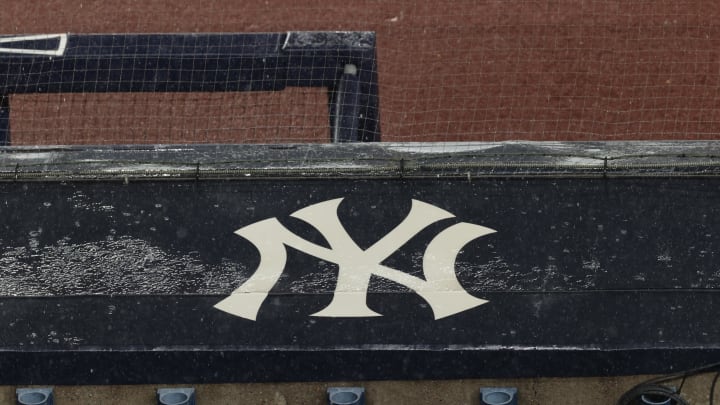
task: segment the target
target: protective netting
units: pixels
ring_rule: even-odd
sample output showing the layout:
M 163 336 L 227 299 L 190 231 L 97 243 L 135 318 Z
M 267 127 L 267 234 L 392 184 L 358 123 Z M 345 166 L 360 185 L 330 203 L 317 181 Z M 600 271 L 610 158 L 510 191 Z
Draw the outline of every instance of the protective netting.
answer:
M 327 96 L 321 89 L 289 88 L 280 92 L 236 93 L 205 92 L 193 93 L 101 93 L 24 94 L 11 96 L 11 120 L 12 134 L 10 144 L 18 145 L 92 144 L 197 143 L 291 143 L 327 142 L 329 130 L 326 103 Z
M 720 3 L 713 1 L 590 1 L 418 1 L 414 0 L 335 2 L 274 0 L 261 2 L 193 1 L 35 1 L 5 0 L 0 18 L 0 29 L 4 35 L 43 33 L 87 33 L 276 32 L 317 30 L 376 31 L 377 68 L 380 100 L 380 125 L 383 141 L 607 140 L 714 139 L 720 132 Z M 283 91 L 242 93 L 22 94 L 10 96 L 13 144 L 243 142 L 324 142 L 329 140 L 328 99 L 323 89 L 289 87 Z

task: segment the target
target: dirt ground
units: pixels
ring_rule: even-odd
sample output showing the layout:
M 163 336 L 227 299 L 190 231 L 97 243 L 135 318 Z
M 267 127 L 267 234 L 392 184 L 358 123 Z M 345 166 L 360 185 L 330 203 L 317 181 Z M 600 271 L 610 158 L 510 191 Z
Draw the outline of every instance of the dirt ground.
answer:
M 50 0 L 39 2 L 4 0 L 0 21 L 2 34 L 52 33 L 169 32 L 242 32 L 304 30 L 370 30 L 377 31 L 383 141 L 597 140 L 716 139 L 720 122 L 720 3 L 711 0 L 659 1 L 586 0 L 494 1 L 361 0 L 353 2 L 296 0 L 233 1 L 95 0 Z M 298 93 L 290 93 L 271 102 L 272 111 L 290 111 L 271 116 L 271 121 L 295 112 L 296 119 L 277 124 L 281 129 L 296 128 L 292 134 L 253 131 L 258 126 L 251 119 L 250 130 L 204 135 L 206 142 L 246 142 L 265 137 L 271 141 L 315 141 L 325 122 L 307 116 L 327 114 L 322 94 Z M 50 136 L 36 131 L 61 126 L 55 121 L 41 121 L 27 112 L 12 119 L 28 123 L 25 143 L 67 142 L 87 137 L 72 130 Z M 129 115 L 142 100 L 102 107 L 94 97 L 72 101 L 86 105 L 86 113 L 104 117 Z M 123 141 L 191 141 L 198 131 L 177 131 L 169 135 L 133 135 Z M 95 140 L 111 142 L 117 135 L 96 131 Z M 245 100 L 217 102 L 216 106 L 245 104 Z M 186 101 L 178 96 L 171 99 L 181 111 Z M 237 112 L 228 111 L 226 118 L 231 121 Z M 62 98 L 50 98 L 51 103 L 60 103 Z
M 526 405 L 575 404 L 590 405 L 614 405 L 622 394 L 636 384 L 648 380 L 647 376 L 602 378 L 546 379 L 429 381 L 392 381 L 313 383 L 255 384 L 223 384 L 194 386 L 198 405 L 315 405 L 327 403 L 327 387 L 360 386 L 365 387 L 367 405 L 475 405 L 480 403 L 479 394 L 480 387 L 517 387 L 519 404 Z M 56 404 L 91 405 L 155 404 L 155 389 L 169 387 L 154 385 L 132 386 L 65 386 L 55 387 Z M 712 375 L 704 375 L 687 380 L 682 391 L 684 398 L 692 404 L 707 404 Z M 16 386 L 0 386 L 0 404 L 14 404 Z

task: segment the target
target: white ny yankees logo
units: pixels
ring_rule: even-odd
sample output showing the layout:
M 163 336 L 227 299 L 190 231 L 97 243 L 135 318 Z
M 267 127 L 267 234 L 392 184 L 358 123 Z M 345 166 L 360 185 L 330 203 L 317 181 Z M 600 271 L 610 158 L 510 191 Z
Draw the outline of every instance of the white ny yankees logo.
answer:
M 423 256 L 423 271 L 425 280 L 385 266 L 382 262 L 426 227 L 441 220 L 454 217 L 449 212 L 417 200 L 413 200 L 410 212 L 398 226 L 366 250 L 361 249 L 351 238 L 341 223 L 337 213 L 341 198 L 315 204 L 295 212 L 291 216 L 300 219 L 316 228 L 328 241 L 330 249 L 308 241 L 289 231 L 275 218 L 267 219 L 239 229 L 235 233 L 253 243 L 260 253 L 260 263 L 256 272 L 227 298 L 216 304 L 215 308 L 246 319 L 255 320 L 262 304 L 281 275 L 286 265 L 288 246 L 339 266 L 337 285 L 331 302 L 327 307 L 312 315 L 323 317 L 361 317 L 382 316 L 367 306 L 366 297 L 371 276 L 375 275 L 408 287 L 425 300 L 430 306 L 436 319 L 447 317 L 483 304 L 488 301 L 473 296 L 463 289 L 455 273 L 455 262 L 461 248 L 472 240 L 495 232 L 495 230 L 470 223 L 457 223 L 440 232 L 428 245 Z

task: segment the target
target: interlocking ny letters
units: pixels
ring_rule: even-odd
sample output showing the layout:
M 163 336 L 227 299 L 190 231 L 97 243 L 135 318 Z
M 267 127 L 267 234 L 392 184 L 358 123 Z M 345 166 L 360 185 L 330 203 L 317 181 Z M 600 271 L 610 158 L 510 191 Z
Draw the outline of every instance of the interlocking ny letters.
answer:
M 441 220 L 454 217 L 449 212 L 417 200 L 413 200 L 410 212 L 398 226 L 366 250 L 361 249 L 352 239 L 341 223 L 336 210 L 343 198 L 313 204 L 290 215 L 315 227 L 328 241 L 330 249 L 308 241 L 287 230 L 276 218 L 267 219 L 239 229 L 235 233 L 253 243 L 260 253 L 260 263 L 256 272 L 227 298 L 216 304 L 215 308 L 246 319 L 255 320 L 262 304 L 281 275 L 286 265 L 288 246 L 339 266 L 337 285 L 331 303 L 324 309 L 312 315 L 322 317 L 363 317 L 382 316 L 367 306 L 366 299 L 370 279 L 373 275 L 387 279 L 407 287 L 415 292 L 429 304 L 436 320 L 447 317 L 483 304 L 488 301 L 472 296 L 462 288 L 455 273 L 455 262 L 461 248 L 472 240 L 496 232 L 492 229 L 469 223 L 459 223 L 442 230 L 428 245 L 423 256 L 423 271 L 425 280 L 388 267 L 381 263 L 426 227 Z

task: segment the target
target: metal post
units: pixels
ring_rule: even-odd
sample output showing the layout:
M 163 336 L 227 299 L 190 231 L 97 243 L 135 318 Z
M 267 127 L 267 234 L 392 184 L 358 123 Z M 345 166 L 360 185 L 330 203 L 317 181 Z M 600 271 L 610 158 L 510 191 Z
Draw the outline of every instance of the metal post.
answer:
M 1 94 L 0 97 L 0 146 L 6 146 L 10 144 L 10 103 L 9 105 L 10 95 L 8 94 Z

